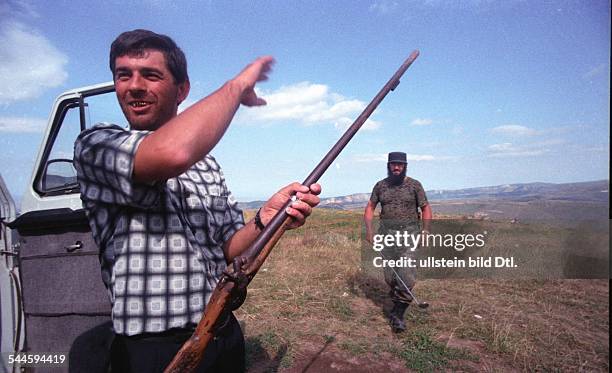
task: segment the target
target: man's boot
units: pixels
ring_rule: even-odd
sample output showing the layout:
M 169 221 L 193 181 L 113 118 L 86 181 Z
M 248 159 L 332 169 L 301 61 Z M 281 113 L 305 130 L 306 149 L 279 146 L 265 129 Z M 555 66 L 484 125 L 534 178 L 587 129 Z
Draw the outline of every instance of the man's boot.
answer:
M 406 330 L 406 325 L 404 321 L 404 315 L 409 304 L 400 302 L 394 302 L 394 305 L 389 315 L 390 324 L 393 332 L 396 333 L 400 333 Z

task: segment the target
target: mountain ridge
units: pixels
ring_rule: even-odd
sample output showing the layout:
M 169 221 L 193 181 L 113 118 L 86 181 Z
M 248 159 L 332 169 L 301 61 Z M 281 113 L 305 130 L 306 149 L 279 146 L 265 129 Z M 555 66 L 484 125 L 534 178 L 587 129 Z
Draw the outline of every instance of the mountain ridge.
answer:
M 496 200 L 510 202 L 551 201 L 586 202 L 604 203 L 609 201 L 609 180 L 597 180 L 593 181 L 566 183 L 547 183 L 543 182 L 523 183 L 503 184 L 491 186 L 465 188 L 459 189 L 435 189 L 426 191 L 427 196 L 431 203 L 458 200 L 480 200 L 491 201 Z M 350 195 L 322 198 L 319 207 L 337 209 L 349 209 L 364 208 L 369 198 L 371 193 L 355 193 Z M 238 204 L 242 209 L 255 209 L 261 207 L 265 201 L 254 201 Z

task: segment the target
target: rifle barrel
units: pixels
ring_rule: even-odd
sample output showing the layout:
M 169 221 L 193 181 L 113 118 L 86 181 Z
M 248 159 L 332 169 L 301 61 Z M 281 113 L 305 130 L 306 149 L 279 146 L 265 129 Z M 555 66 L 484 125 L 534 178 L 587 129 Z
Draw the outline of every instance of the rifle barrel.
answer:
M 308 186 L 316 183 L 369 117 L 390 91 L 394 90 L 399 85 L 401 77 L 419 55 L 419 50 L 414 50 L 395 73 L 366 107 L 353 123 L 319 163 L 314 169 L 306 178 L 302 184 Z M 289 217 L 285 210 L 292 201 L 288 200 L 285 204 L 271 220 L 260 234 L 244 253 L 247 258 L 256 258 L 270 239 Z M 256 272 L 259 268 L 253 268 L 250 272 Z

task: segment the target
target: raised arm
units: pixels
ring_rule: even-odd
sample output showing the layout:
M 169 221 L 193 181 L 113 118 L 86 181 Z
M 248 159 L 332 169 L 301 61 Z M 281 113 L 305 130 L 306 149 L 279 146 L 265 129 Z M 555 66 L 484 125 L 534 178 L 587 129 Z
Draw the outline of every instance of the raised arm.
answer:
M 256 83 L 267 79 L 273 61 L 273 57 L 266 56 L 257 59 L 236 76 L 210 95 L 199 101 L 160 127 L 142 141 L 135 156 L 134 179 L 140 182 L 148 182 L 162 180 L 179 175 L 211 151 L 224 134 L 240 104 L 247 106 L 265 105 L 265 101 L 257 96 L 254 89 Z

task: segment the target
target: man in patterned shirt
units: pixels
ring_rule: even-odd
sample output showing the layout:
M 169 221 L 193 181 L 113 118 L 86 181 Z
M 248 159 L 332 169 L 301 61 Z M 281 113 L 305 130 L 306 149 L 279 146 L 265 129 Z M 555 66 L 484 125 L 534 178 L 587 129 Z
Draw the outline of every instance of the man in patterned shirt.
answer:
M 398 231 L 406 231 L 410 234 L 418 234 L 420 221 L 422 220 L 424 232 L 428 232 L 429 225 L 432 217 L 431 209 L 428 203 L 424 189 L 419 181 L 406 176 L 407 160 L 406 153 L 400 152 L 391 152 L 388 156 L 388 161 L 387 165 L 388 177 L 378 182 L 374 187 L 369 201 L 365 209 L 364 218 L 366 229 L 366 241 L 373 243 L 373 231 L 372 222 L 376 206 L 380 202 L 381 208 L 379 234 L 393 234 Z M 404 313 L 413 299 L 404 287 L 408 287 L 411 291 L 415 283 L 415 272 L 413 268 L 401 267 L 394 268 L 385 266 L 384 271 L 385 281 L 390 287 L 390 296 L 393 302 L 393 307 L 389 315 L 391 327 L 394 332 L 401 332 L 405 330 Z M 410 250 L 406 247 L 385 247 L 381 252 L 385 259 L 394 260 L 408 255 Z
M 193 331 L 227 263 L 243 252 L 292 193 L 296 193 L 298 199 L 287 208 L 287 213 L 294 218 L 291 228 L 300 227 L 319 201 L 320 186 L 316 183 L 309 187 L 294 183 L 280 190 L 259 211 L 256 218 L 245 224 L 242 213 L 227 186 L 219 165 L 209 153 L 221 138 L 240 105 L 255 106 L 266 104 L 254 91 L 255 84 L 266 79 L 274 60 L 270 57 L 258 58 L 215 92 L 177 115 L 178 105 L 186 98 L 190 88 L 184 53 L 169 37 L 144 30 L 136 30 L 120 34 L 111 46 L 110 63 L 119 104 L 130 126 L 129 130 L 113 124 L 99 124 L 82 132 L 75 143 L 74 161 L 81 190 L 81 198 L 87 213 L 94 238 L 99 247 L 103 279 L 112 302 L 112 321 L 116 337 L 113 346 L 113 370 L 124 372 L 161 372 Z M 207 347 L 200 371 L 244 371 L 244 338 L 234 315 Z

